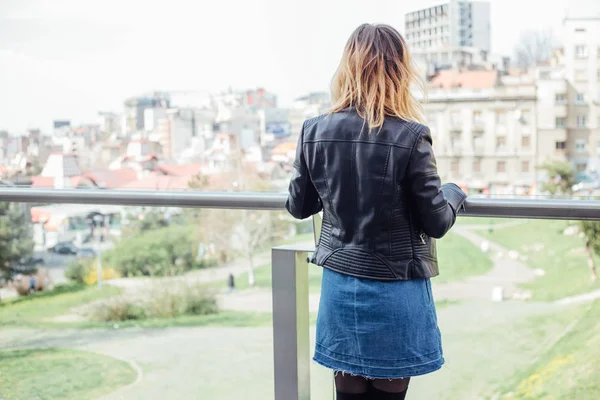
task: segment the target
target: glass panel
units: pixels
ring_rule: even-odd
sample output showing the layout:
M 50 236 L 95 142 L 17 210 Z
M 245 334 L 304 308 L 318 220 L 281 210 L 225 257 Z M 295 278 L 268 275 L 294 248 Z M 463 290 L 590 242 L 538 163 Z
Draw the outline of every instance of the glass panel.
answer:
M 411 384 L 412 395 L 416 398 L 453 398 L 453 392 L 460 397 L 477 398 L 531 398 L 552 392 L 559 398 L 569 396 L 574 387 L 589 387 L 589 396 L 598 393 L 587 384 L 598 377 L 594 366 L 600 354 L 597 347 L 590 348 L 586 343 L 595 343 L 597 338 L 594 332 L 599 328 L 600 302 L 596 300 L 599 288 L 590 268 L 585 231 L 578 222 L 476 218 L 460 218 L 451 233 L 438 242 L 440 275 L 432 280 L 447 365 L 436 375 L 435 385 L 426 378 L 415 378 Z M 460 377 L 477 365 L 477 378 L 466 381 Z M 555 383 L 572 376 L 573 386 L 569 388 Z M 589 374 L 573 374 L 574 367 L 589 370 Z M 586 224 L 587 229 L 597 229 L 598 223 Z M 597 263 L 598 255 L 591 250 L 592 258 Z
M 76 205 L 29 205 L 0 203 L 0 254 L 10 267 L 0 269 L 0 368 L 3 378 L 0 394 L 12 398 L 35 398 L 39 386 L 20 384 L 24 370 L 35 382 L 46 383 L 43 394 L 49 398 L 88 398 L 111 394 L 115 398 L 196 398 L 198 394 L 215 399 L 244 398 L 250 390 L 256 398 L 273 399 L 273 363 L 271 277 L 271 246 L 278 244 L 309 246 L 314 244 L 311 220 L 297 222 L 283 212 Z M 320 285 L 320 268 L 310 269 L 310 284 L 313 289 Z M 87 221 L 85 229 L 69 230 L 69 222 L 72 218 Z M 314 390 L 319 391 L 319 383 L 330 386 L 331 382 L 315 372 Z M 311 318 L 314 323 L 318 297 L 311 297 Z M 12 237 L 6 240 L 5 232 L 10 228 Z M 98 270 L 102 279 L 98 285 Z

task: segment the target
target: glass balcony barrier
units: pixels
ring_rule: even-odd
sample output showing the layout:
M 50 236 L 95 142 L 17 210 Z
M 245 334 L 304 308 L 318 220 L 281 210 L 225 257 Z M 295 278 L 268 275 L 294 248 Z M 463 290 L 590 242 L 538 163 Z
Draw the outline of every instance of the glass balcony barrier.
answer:
M 322 269 L 306 262 L 320 228 L 320 217 L 299 222 L 290 219 L 282 209 L 285 196 L 278 194 L 29 190 L 2 188 L 0 192 L 2 228 L 11 226 L 11 239 L 24 244 L 18 251 L 0 241 L 0 253 L 5 261 L 0 292 L 0 398 L 91 398 L 124 399 L 200 398 L 223 399 L 237 398 L 285 400 L 334 398 L 332 374 L 311 362 Z M 585 200 L 513 198 L 472 198 L 452 231 L 437 244 L 441 274 L 432 283 L 447 364 L 439 372 L 412 380 L 409 391 L 412 398 L 451 399 L 510 399 L 543 398 L 549 393 L 561 399 L 580 393 L 580 398 L 597 398 L 597 346 L 600 287 L 594 278 L 597 256 L 594 250 L 593 220 L 600 220 L 600 202 Z

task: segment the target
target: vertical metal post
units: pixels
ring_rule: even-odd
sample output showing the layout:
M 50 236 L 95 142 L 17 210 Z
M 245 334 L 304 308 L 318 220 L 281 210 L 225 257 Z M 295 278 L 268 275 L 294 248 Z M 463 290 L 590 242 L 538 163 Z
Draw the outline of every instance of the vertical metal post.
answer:
M 321 374 L 325 375 L 325 380 L 328 380 L 329 383 L 327 389 L 331 394 L 331 399 L 335 399 L 336 395 L 334 377 L 330 370 L 323 367 L 318 367 L 317 372 L 320 376 Z M 313 230 L 314 236 L 315 246 L 317 246 L 319 241 L 321 232 L 322 224 L 322 213 L 318 213 L 313 216 Z
M 274 373 L 275 400 L 310 400 L 310 354 L 308 284 L 308 273 L 307 250 L 302 250 L 289 246 L 280 246 L 272 249 L 272 276 L 273 310 Z

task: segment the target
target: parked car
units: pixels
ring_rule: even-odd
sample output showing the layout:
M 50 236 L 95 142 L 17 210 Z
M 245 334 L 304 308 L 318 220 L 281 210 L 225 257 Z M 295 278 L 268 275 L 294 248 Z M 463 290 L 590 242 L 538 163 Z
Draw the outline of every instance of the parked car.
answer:
M 75 255 L 78 253 L 78 249 L 73 243 L 69 242 L 60 242 L 62 243 L 58 243 L 49 249 L 48 250 L 48 251 L 64 255 Z
M 77 253 L 77 257 L 80 258 L 86 258 L 95 257 L 96 255 L 96 253 L 94 249 L 92 248 L 86 247 L 84 248 L 80 248 Z
M 578 174 L 576 178 L 576 184 L 571 188 L 575 192 L 588 191 L 592 191 L 600 189 L 600 179 L 597 175 L 583 174 Z

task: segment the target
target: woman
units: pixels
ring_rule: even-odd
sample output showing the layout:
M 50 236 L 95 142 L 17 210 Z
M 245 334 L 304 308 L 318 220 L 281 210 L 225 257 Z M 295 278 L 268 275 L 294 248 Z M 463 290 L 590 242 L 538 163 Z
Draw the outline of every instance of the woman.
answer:
M 417 80 L 406 44 L 401 35 L 389 25 L 360 25 L 349 39 L 332 84 L 333 110 L 328 114 L 305 121 L 299 140 L 286 208 L 295 218 L 303 219 L 323 210 L 322 232 L 311 262 L 324 267 L 314 361 L 335 371 L 337 399 L 405 399 L 410 377 L 437 371 L 444 362 L 439 331 L 429 278 L 439 275 L 434 238 L 442 238 L 454 224 L 457 212 L 463 207 L 466 196 L 455 184 L 441 185 L 436 166 L 429 129 L 418 122 L 421 118 L 420 104 L 411 96 L 410 87 Z

